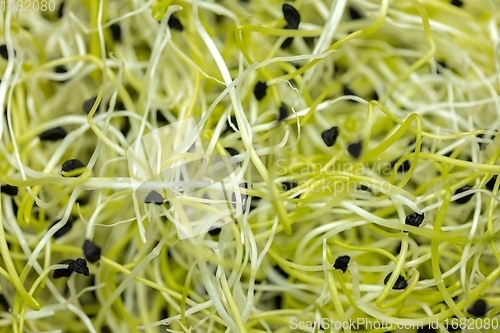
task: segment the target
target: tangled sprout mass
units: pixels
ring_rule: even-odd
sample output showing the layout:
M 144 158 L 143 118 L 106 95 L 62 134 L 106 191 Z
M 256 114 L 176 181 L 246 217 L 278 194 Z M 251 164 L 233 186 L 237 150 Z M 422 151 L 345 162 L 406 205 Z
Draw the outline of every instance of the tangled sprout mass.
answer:
M 256 0 L 187 0 L 13 1 L 1 1 L 0 56 L 0 224 L 0 332 L 388 332 L 452 332 L 498 332 L 500 325 L 499 183 L 500 121 L 499 1 L 493 0 L 299 0 L 291 2 Z M 179 237 L 176 206 L 156 190 L 141 198 L 132 185 L 128 153 L 134 142 L 160 128 L 193 118 L 206 155 L 236 158 L 243 178 L 244 210 L 229 222 L 188 238 Z M 190 208 L 200 209 L 202 198 Z

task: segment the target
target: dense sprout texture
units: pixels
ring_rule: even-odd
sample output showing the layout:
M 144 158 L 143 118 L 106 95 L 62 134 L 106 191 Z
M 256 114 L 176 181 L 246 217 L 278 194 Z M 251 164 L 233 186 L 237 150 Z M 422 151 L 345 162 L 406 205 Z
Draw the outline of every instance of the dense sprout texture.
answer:
M 500 147 L 499 2 L 483 0 L 398 0 L 298 1 L 290 2 L 247 0 L 204 1 L 48 0 L 46 10 L 30 8 L 5 8 L 0 15 L 0 304 L 1 332 L 300 332 L 341 332 L 335 326 L 327 328 L 324 320 L 343 323 L 358 319 L 386 324 L 381 331 L 392 331 L 404 324 L 413 332 L 445 329 L 452 319 L 479 318 L 498 331 L 500 273 L 498 187 Z M 229 223 L 214 225 L 185 217 L 172 193 L 180 197 L 196 192 L 183 174 L 174 181 L 157 180 L 163 187 L 134 187 L 129 151 L 135 142 L 151 132 L 192 118 L 206 156 L 226 156 L 240 169 L 239 194 L 229 193 L 217 203 L 234 209 L 236 197 L 244 200 L 240 214 L 228 215 Z M 181 154 L 174 134 L 171 141 L 145 147 L 149 160 L 168 150 L 169 162 L 193 155 L 198 146 L 186 144 Z M 179 236 L 179 215 L 194 225 L 205 231 L 182 240 Z M 187 206 L 193 217 L 204 209 L 217 214 L 201 193 Z M 207 176 L 212 170 L 202 164 L 194 171 Z M 355 330 L 370 332 L 367 324 Z

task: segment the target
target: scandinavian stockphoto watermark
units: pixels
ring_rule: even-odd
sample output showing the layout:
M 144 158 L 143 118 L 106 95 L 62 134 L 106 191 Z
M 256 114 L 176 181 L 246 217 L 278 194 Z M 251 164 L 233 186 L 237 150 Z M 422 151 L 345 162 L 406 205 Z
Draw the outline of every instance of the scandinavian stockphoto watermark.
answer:
M 325 330 L 330 329 L 336 331 L 343 331 L 347 329 L 356 330 L 379 330 L 384 329 L 388 330 L 401 329 L 417 329 L 427 327 L 438 329 L 439 325 L 438 321 L 425 324 L 423 323 L 399 324 L 395 324 L 383 321 L 371 320 L 365 318 L 347 319 L 343 321 L 330 319 L 331 318 L 322 318 L 318 320 L 310 321 L 301 321 L 296 318 L 292 318 L 289 325 L 291 329 L 299 331 L 308 331 L 316 329 L 321 329 Z
M 246 196 L 243 192 L 245 182 L 243 178 L 243 173 L 239 166 L 239 161 L 233 157 L 217 155 L 207 155 L 202 144 L 198 127 L 194 118 L 188 118 L 168 125 L 148 133 L 133 143 L 127 151 L 128 167 L 134 193 L 140 201 L 154 203 L 161 205 L 168 202 L 170 213 L 177 230 L 180 240 L 199 235 L 233 221 L 244 212 L 246 205 Z
M 430 329 L 436 330 L 441 327 L 446 327 L 450 330 L 464 330 L 469 331 L 474 330 L 489 329 L 498 330 L 500 326 L 499 318 L 447 318 L 442 321 L 434 320 L 391 323 L 386 321 L 376 320 L 365 318 L 361 318 L 341 320 L 336 320 L 329 318 L 323 318 L 316 320 L 307 321 L 296 318 L 292 318 L 289 323 L 290 328 L 297 331 L 309 332 L 315 329 L 321 329 L 325 330 L 330 329 L 333 331 L 343 331 L 348 328 L 352 330 L 407 330 Z
M 327 193 L 335 195 L 354 190 L 360 190 L 365 191 L 369 189 L 373 192 L 389 193 L 392 188 L 392 184 L 385 179 L 394 172 L 395 162 L 375 161 L 370 163 L 348 162 L 338 163 L 325 168 L 325 163 L 314 163 L 290 162 L 290 160 L 281 158 L 276 160 L 276 170 L 278 175 L 284 175 L 293 179 L 294 187 L 299 186 L 310 195 L 321 193 Z M 401 169 L 401 164 L 395 166 Z

